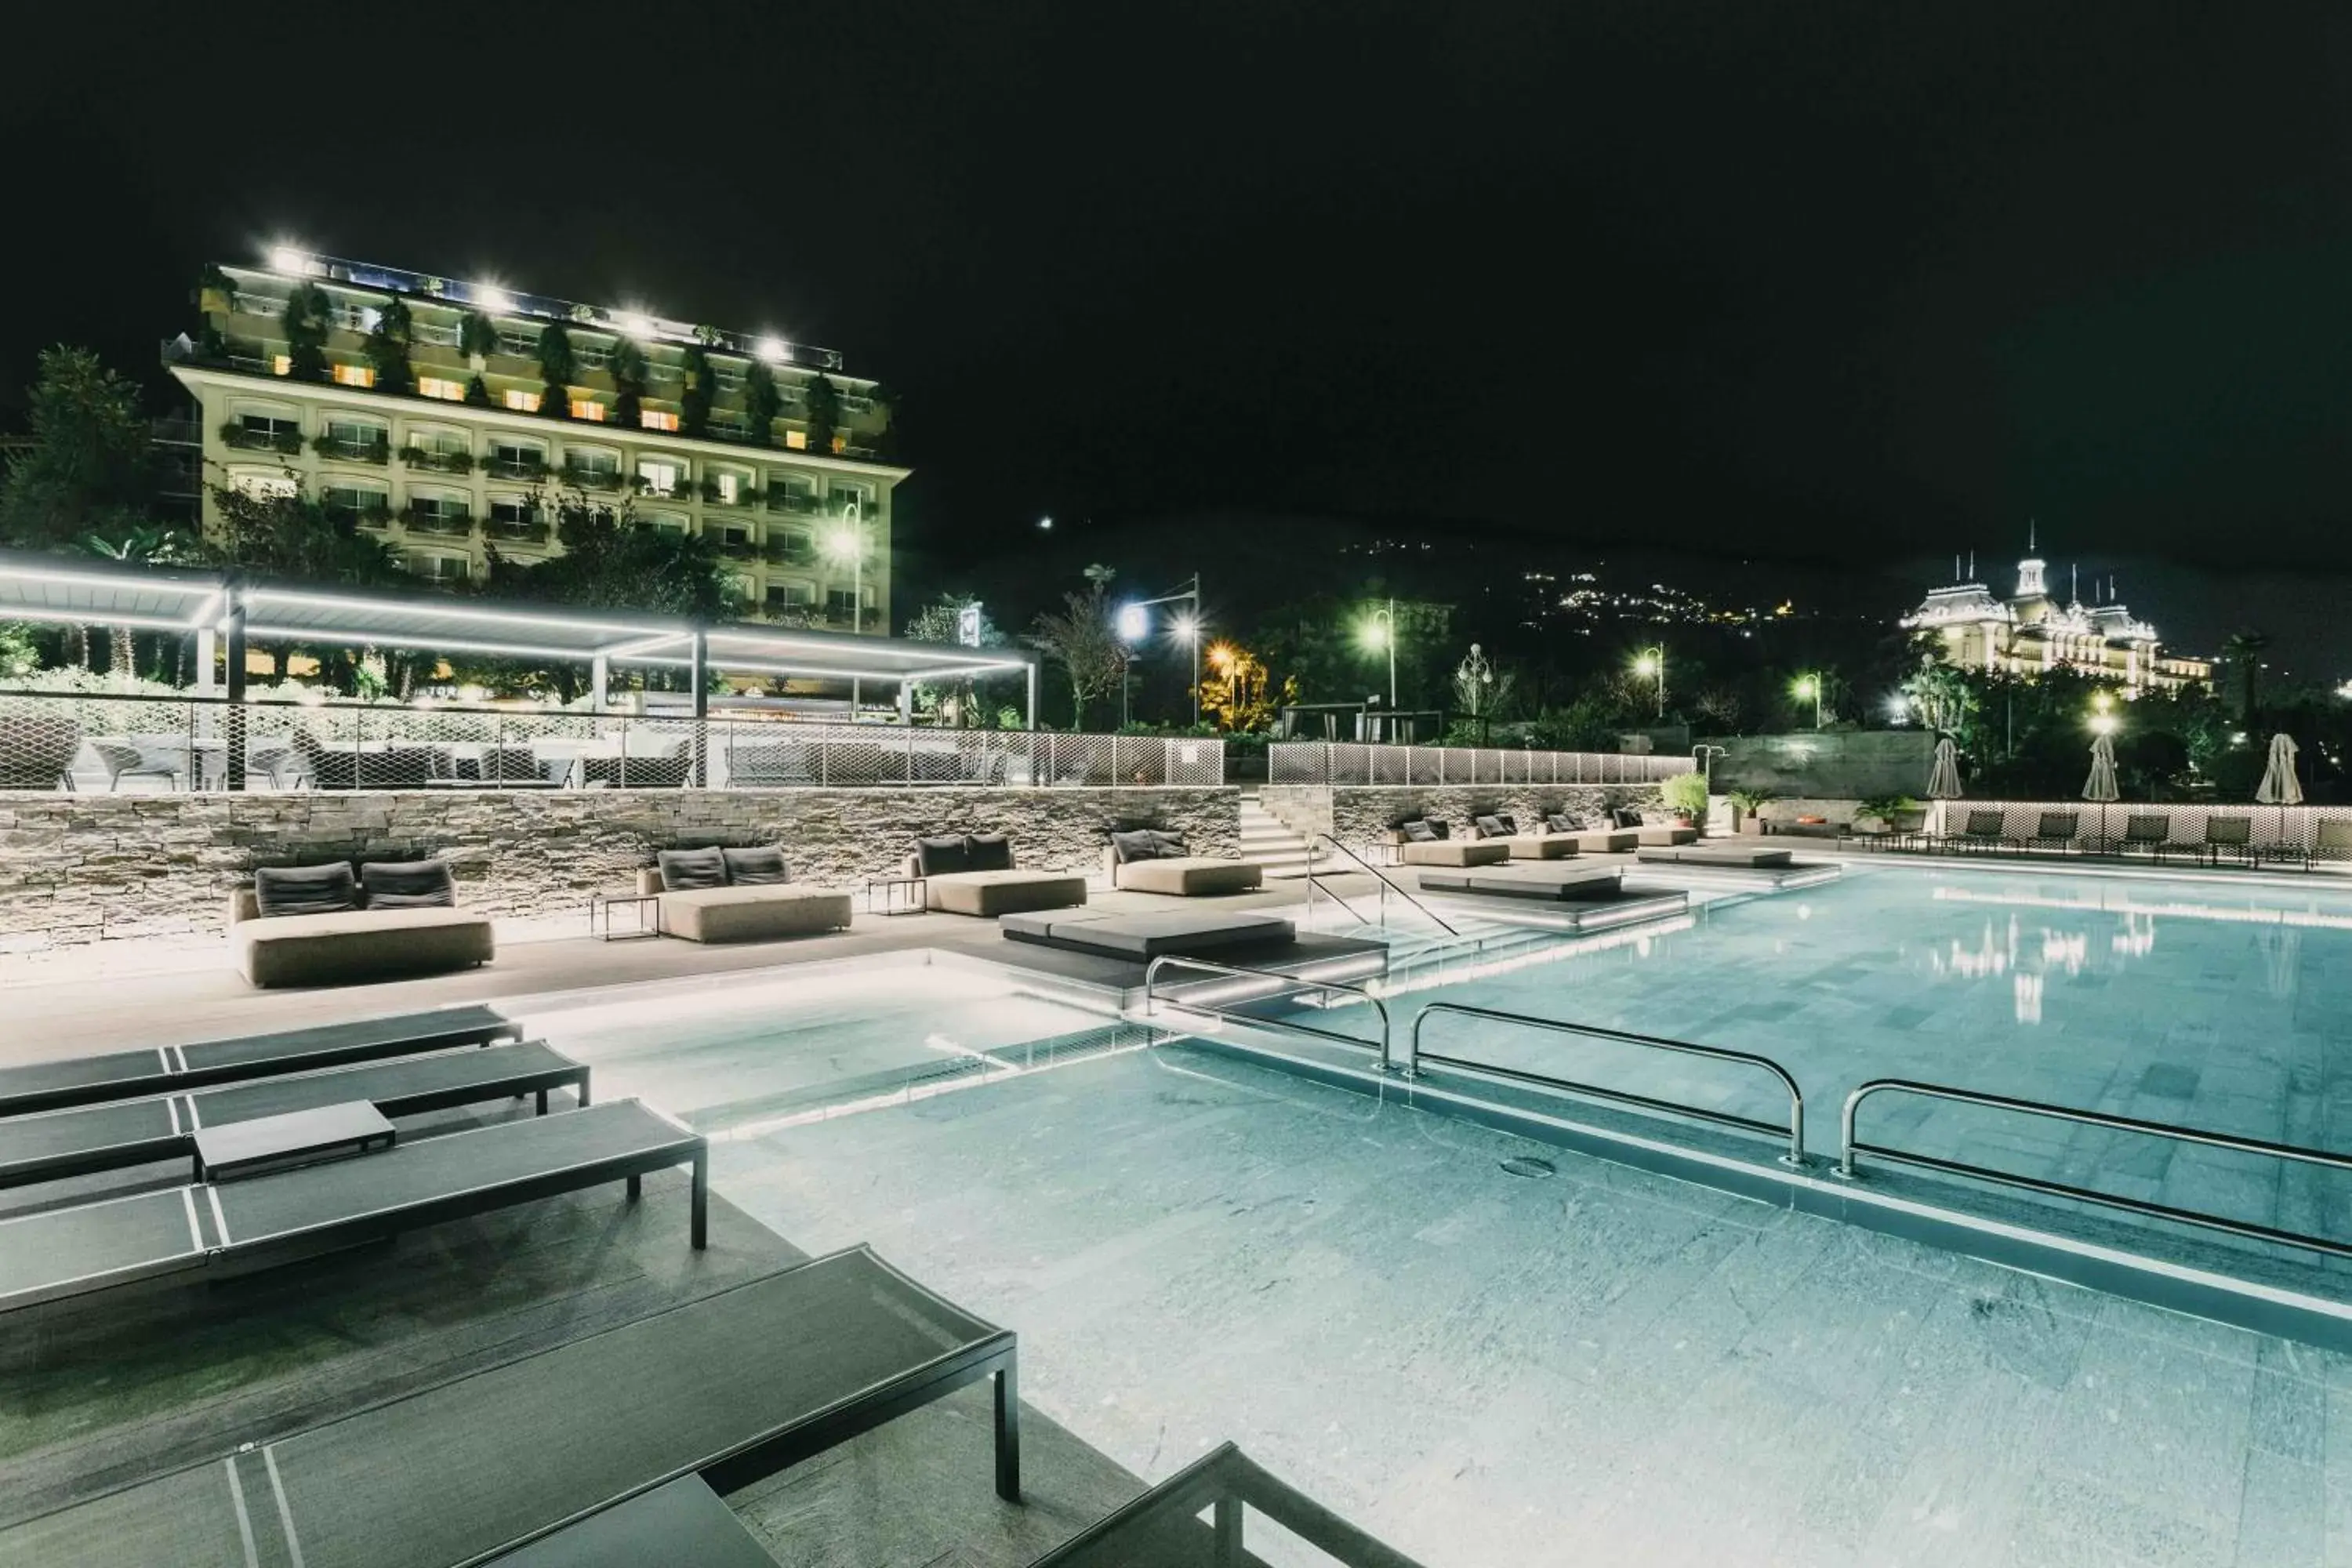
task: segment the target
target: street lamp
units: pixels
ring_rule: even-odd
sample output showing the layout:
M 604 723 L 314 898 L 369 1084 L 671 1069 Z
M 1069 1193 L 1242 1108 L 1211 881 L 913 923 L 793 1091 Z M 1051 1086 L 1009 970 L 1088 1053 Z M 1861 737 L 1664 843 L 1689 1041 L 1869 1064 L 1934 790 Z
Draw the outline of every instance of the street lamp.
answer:
M 1823 726 L 1823 711 L 1822 705 L 1824 683 L 1819 673 L 1810 673 L 1799 678 L 1793 685 L 1793 693 L 1801 699 L 1811 698 L 1815 709 L 1815 729 L 1819 731 Z
M 1386 650 L 1389 674 L 1388 706 L 1392 715 L 1397 705 L 1396 649 L 1396 603 L 1391 597 L 1384 608 L 1374 609 L 1360 631 L 1360 641 L 1368 651 Z
M 1117 613 L 1114 627 L 1121 640 L 1129 644 L 1141 642 L 1149 634 L 1151 623 L 1149 609 L 1160 605 L 1183 604 L 1189 607 L 1171 623 L 1171 636 L 1191 647 L 1192 666 L 1192 722 L 1196 727 L 1200 721 L 1201 645 L 1202 614 L 1200 576 L 1196 573 L 1184 586 L 1161 596 L 1124 604 Z
M 866 543 L 862 521 L 853 515 L 844 517 L 840 524 L 827 533 L 823 545 L 824 553 L 837 564 L 846 563 L 851 566 L 853 574 L 853 634 L 862 631 L 862 567 Z
M 1633 668 L 1636 677 L 1654 679 L 1656 718 L 1663 721 L 1665 659 L 1662 645 L 1654 645 L 1637 653 Z

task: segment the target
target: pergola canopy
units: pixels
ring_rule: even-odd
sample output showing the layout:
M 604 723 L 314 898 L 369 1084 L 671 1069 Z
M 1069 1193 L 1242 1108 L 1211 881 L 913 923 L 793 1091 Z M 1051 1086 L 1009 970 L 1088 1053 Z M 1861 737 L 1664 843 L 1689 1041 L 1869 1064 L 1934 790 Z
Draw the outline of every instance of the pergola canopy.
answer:
M 620 665 L 694 667 L 698 638 L 704 668 L 793 678 L 904 683 L 992 676 L 1034 678 L 1038 656 L 1026 649 L 974 647 L 746 623 L 701 624 L 677 617 L 575 611 L 424 595 L 315 589 L 238 581 L 230 574 L 76 562 L 0 551 L 0 620 L 106 625 L 184 634 L 227 633 L 238 614 L 246 638 L 352 647 L 390 647 Z

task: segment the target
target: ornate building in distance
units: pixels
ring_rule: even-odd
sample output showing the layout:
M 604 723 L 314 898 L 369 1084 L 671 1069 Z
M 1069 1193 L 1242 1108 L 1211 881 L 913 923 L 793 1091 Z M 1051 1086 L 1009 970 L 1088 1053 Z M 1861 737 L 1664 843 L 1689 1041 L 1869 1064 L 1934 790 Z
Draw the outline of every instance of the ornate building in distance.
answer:
M 2210 681 L 2212 661 L 2165 651 L 2154 625 L 2136 618 L 2116 597 L 2111 578 L 2102 605 L 2085 605 L 2075 590 L 2063 605 L 2045 584 L 2046 562 L 2032 552 L 2019 563 L 2015 592 L 2005 599 L 1996 598 L 1985 584 L 1969 579 L 1934 589 L 1901 624 L 1905 628 L 1936 633 L 1944 660 L 1955 666 L 2031 678 L 2058 667 L 2112 680 L 2129 696 Z

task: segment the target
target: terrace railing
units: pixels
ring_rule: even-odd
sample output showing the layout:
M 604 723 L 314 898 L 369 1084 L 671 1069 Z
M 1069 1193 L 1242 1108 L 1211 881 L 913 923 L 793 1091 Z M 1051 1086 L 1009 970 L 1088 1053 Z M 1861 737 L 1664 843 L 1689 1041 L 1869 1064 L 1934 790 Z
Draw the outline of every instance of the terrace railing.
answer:
M 1223 744 L 1217 740 L 961 730 L 730 715 L 705 718 L 551 710 L 293 701 L 0 690 L 0 789 L 94 792 L 338 789 L 754 788 L 923 786 L 1211 787 L 1223 784 Z M 230 758 L 243 759 L 233 782 Z
M 1030 1568 L 1114 1568 L 1144 1561 L 1199 1563 L 1204 1568 L 1242 1568 L 1260 1561 L 1245 1538 L 1246 1520 L 1254 1511 L 1341 1568 L 1416 1568 L 1415 1563 L 1269 1473 L 1230 1443 L 1223 1444 L 1034 1563 Z
M 1277 784 L 1419 785 L 1612 785 L 1649 784 L 1692 770 L 1689 759 L 1684 756 L 1316 742 L 1279 742 L 1268 745 L 1269 783 Z

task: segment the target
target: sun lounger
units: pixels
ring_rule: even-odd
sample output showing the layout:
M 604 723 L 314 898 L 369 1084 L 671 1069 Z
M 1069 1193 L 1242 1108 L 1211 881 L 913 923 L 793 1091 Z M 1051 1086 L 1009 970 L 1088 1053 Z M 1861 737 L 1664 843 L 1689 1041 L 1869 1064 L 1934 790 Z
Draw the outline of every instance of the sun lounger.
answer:
M 1201 955 L 1241 948 L 1288 943 L 1297 937 L 1293 922 L 1276 916 L 1253 912 L 1186 910 L 1125 914 L 1081 910 L 1012 913 L 999 918 L 999 928 L 1009 940 L 1137 962 L 1169 953 Z
M 1683 864 L 1745 869 L 1786 869 L 1792 864 L 1793 851 L 1785 848 L 1750 847 L 1737 846 L 1696 844 L 1692 845 L 1643 847 L 1636 851 L 1637 862 L 1655 864 Z
M 2257 853 L 2252 842 L 2252 819 L 2245 816 L 2210 816 L 2206 821 L 2202 843 L 2196 847 L 2203 863 L 2215 866 L 2228 859 L 2252 865 L 2257 864 Z
M 1606 826 L 1578 827 L 1565 814 L 1554 813 L 1546 816 L 1547 837 L 1564 837 L 1574 844 L 1579 854 L 1592 854 L 1629 852 L 1640 845 L 1641 835 L 1638 829 Z
M 178 1187 L 0 1220 L 0 1313 L 191 1270 L 278 1262 L 625 1178 L 634 1199 L 645 1173 L 691 1163 L 693 1246 L 706 1245 L 707 1152 L 702 1137 L 635 1100 L 623 1101 L 403 1143 L 382 1151 L 245 1179 Z
M 582 1106 L 589 1102 L 590 1069 L 541 1042 L 492 1046 L 266 1079 L 192 1093 L 92 1105 L 0 1121 L 0 1187 L 194 1156 L 196 1130 L 341 1104 L 366 1102 L 388 1119 L 534 1093 L 543 1114 L 550 1089 L 571 1088 Z
M 1961 832 L 1945 836 L 1942 843 L 1966 848 L 2017 848 L 2018 841 L 2006 835 L 2005 814 L 2002 810 L 1971 810 L 1967 814 L 1966 822 Z
M 1622 889 L 1622 868 L 1615 866 L 1580 866 L 1513 864 L 1495 867 L 1423 869 L 1418 881 L 1424 891 L 1563 900 L 1614 899 Z
M 727 1537 L 705 1500 L 676 1483 L 695 1478 L 714 1493 L 734 1492 L 980 1379 L 994 1379 L 994 1487 L 1003 1500 L 1021 1500 L 1016 1338 L 926 1289 L 861 1247 L 829 1256 L 230 1455 L 50 1513 L 0 1533 L 0 1561 L 70 1568 L 166 1561 L 191 1568 L 271 1563 L 527 1564 L 685 1563 L 729 1568 L 734 1559 L 701 1544 Z M 628 1523 L 643 1528 L 666 1518 L 654 1550 L 602 1560 L 562 1551 Z
M 2126 835 L 2117 846 L 2119 852 L 2126 855 L 2136 849 L 2146 851 L 2161 860 L 2163 852 L 2170 844 L 2170 816 L 2166 815 L 2133 814 L 2127 816 Z
M 2317 822 L 2315 846 L 2311 852 L 2311 858 L 2335 860 L 2352 858 L 2352 820 L 2323 818 Z
M 2034 832 L 2024 840 L 2025 847 L 2039 849 L 2054 847 L 2062 853 L 2079 845 L 2079 813 L 2041 813 Z
M 359 1061 L 520 1037 L 520 1026 L 489 1007 L 466 1006 L 265 1035 L 128 1051 L 0 1068 L 0 1117 L 85 1104 L 156 1095 L 223 1082 L 269 1077 Z

